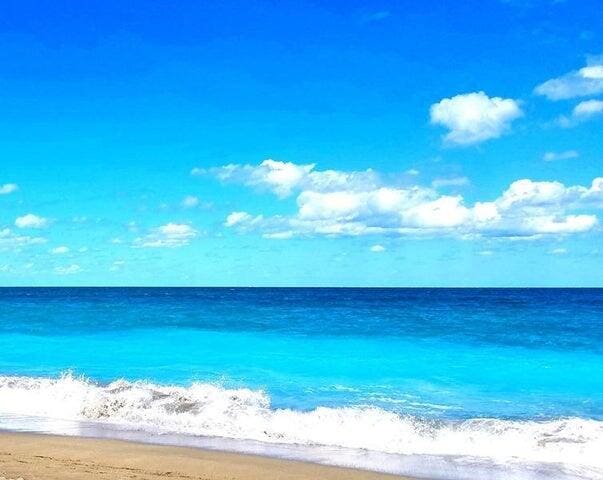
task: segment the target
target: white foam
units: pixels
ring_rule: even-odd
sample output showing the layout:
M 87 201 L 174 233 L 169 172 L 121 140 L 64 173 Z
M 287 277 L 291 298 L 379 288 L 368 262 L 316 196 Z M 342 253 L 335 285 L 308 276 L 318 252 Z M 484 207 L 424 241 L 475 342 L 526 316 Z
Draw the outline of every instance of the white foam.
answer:
M 541 421 L 518 421 L 494 419 L 474 419 L 452 422 L 433 421 L 402 415 L 369 406 L 334 408 L 320 407 L 310 411 L 271 408 L 270 399 L 265 392 L 247 389 L 228 389 L 208 383 L 195 383 L 188 387 L 158 385 L 146 382 L 115 381 L 107 385 L 101 385 L 67 374 L 55 379 L 43 378 L 0 376 L 0 416 L 32 416 L 56 420 L 93 422 L 156 434 L 176 434 L 223 438 L 285 445 L 338 447 L 409 456 L 451 457 L 461 462 L 483 459 L 493 464 L 538 464 L 558 467 L 572 478 L 603 478 L 603 422 L 589 419 L 571 418 Z

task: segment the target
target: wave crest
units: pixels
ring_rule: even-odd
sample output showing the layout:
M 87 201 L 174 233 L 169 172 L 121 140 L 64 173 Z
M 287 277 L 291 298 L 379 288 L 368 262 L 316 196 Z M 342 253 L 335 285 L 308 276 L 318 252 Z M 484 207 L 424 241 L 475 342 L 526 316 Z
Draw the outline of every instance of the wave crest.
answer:
M 317 445 L 371 450 L 393 454 L 486 457 L 492 460 L 558 463 L 599 469 L 603 467 L 603 422 L 588 419 L 570 418 L 541 421 L 521 421 L 494 419 L 472 419 L 461 421 L 437 421 L 402 415 L 375 407 L 365 406 L 335 408 L 321 407 L 308 411 L 272 408 L 269 395 L 262 391 L 246 389 L 229 389 L 209 383 L 195 383 L 187 387 L 159 385 L 147 382 L 118 380 L 105 386 L 67 373 L 59 378 L 43 378 L 0 376 L 0 415 L 35 416 L 66 420 L 102 422 L 156 434 L 169 433 L 226 438 L 284 444 Z

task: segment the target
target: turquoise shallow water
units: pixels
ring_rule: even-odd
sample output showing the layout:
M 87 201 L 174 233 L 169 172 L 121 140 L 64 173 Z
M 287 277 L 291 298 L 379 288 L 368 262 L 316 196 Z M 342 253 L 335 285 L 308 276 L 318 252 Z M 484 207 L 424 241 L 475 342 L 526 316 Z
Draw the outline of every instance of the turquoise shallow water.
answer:
M 603 442 L 603 290 L 471 289 L 64 289 L 0 289 L 0 419 L 18 416 L 98 422 L 153 433 L 226 438 L 280 444 L 341 447 L 404 455 L 433 455 L 457 459 L 472 455 L 504 465 L 518 461 L 549 466 L 566 457 L 557 470 L 570 478 L 599 478 L 598 452 Z

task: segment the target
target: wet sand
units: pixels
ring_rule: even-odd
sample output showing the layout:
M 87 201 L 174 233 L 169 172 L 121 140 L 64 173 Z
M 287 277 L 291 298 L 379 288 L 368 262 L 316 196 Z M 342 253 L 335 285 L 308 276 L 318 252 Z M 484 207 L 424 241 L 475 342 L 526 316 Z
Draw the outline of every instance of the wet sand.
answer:
M 266 480 L 270 479 L 289 480 L 384 480 L 401 479 L 405 477 L 272 458 L 183 447 L 161 446 L 114 440 L 17 433 L 0 433 L 0 480 L 39 480 L 54 479 L 61 480 L 82 479 L 97 480 L 130 479 L 147 480 L 163 478 L 197 480 Z

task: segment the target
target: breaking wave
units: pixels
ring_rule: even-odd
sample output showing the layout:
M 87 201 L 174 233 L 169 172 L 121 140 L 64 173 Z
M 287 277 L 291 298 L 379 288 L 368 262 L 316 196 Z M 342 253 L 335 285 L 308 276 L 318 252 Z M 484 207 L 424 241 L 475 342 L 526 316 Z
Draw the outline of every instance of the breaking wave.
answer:
M 495 462 L 518 462 L 560 464 L 571 471 L 587 471 L 587 478 L 603 478 L 603 422 L 575 417 L 550 420 L 471 419 L 460 421 L 433 420 L 404 415 L 370 406 L 342 407 L 338 408 L 320 407 L 310 411 L 271 408 L 271 399 L 264 391 L 245 389 L 229 389 L 209 383 L 195 383 L 187 387 L 152 384 L 148 382 L 117 380 L 104 386 L 68 373 L 58 378 L 40 378 L 17 376 L 0 376 L 0 416 L 20 415 L 118 425 L 123 428 L 157 434 L 175 434 L 258 441 L 264 443 L 348 448 L 402 455 L 424 455 L 485 458 Z

